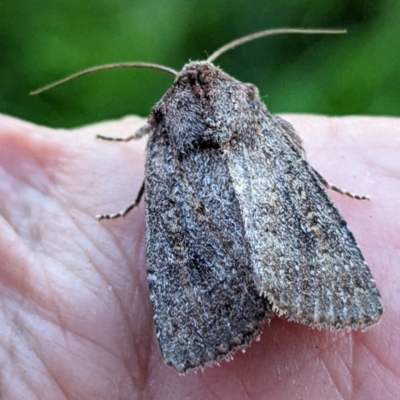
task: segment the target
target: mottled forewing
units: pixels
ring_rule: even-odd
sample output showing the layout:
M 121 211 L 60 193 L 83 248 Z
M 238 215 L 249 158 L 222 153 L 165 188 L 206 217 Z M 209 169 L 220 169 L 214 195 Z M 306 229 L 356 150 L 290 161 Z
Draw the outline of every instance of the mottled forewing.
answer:
M 260 291 L 271 301 L 274 311 L 280 315 L 286 315 L 289 319 L 314 326 L 340 328 L 346 326 L 354 328 L 365 328 L 379 319 L 382 309 L 379 293 L 366 263 L 346 223 L 327 195 L 315 172 L 306 160 L 299 137 L 289 123 L 269 114 L 261 105 L 257 120 L 250 131 L 241 133 L 240 139 L 232 142 L 226 150 L 229 157 L 229 171 L 240 207 L 255 274 L 255 282 Z
M 165 137 L 152 135 L 149 140 L 146 173 L 145 191 L 148 277 L 157 335 L 163 355 L 167 363 L 181 372 L 217 361 L 228 356 L 236 349 L 246 345 L 261 332 L 261 324 L 270 314 L 269 302 L 260 296 L 253 279 L 249 249 L 246 243 L 239 207 L 228 172 L 227 160 L 217 148 L 199 148 L 196 152 L 180 157 L 174 154 Z

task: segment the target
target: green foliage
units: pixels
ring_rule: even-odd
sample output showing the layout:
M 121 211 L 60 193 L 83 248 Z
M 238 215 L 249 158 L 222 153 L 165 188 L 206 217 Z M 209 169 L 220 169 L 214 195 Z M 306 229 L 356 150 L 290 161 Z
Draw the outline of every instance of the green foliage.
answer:
M 400 41 L 400 2 L 393 0 L 301 0 L 261 1 L 171 0 L 167 1 L 89 0 L 24 1 L 0 0 L 0 111 L 46 125 L 67 127 L 134 114 L 146 116 L 172 82 L 172 76 L 149 70 L 125 70 L 100 72 L 74 81 L 35 97 L 27 95 L 31 90 L 84 68 L 99 64 L 121 61 L 142 61 L 158 63 L 179 69 L 189 60 L 202 59 L 222 45 L 238 37 L 263 29 L 281 27 L 301 27 L 348 28 L 349 34 L 341 36 L 323 36 L 289 35 L 261 39 L 224 54 L 216 63 L 237 79 L 256 83 L 271 112 L 296 112 L 335 115 L 361 114 L 380 115 L 400 115 L 399 99 Z

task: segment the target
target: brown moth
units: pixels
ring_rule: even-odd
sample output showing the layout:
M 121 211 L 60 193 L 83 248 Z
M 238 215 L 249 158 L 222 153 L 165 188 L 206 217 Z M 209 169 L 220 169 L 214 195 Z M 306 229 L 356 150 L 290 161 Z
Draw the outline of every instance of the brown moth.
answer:
M 141 67 L 157 69 L 176 76 L 173 85 L 154 107 L 146 125 L 126 140 L 98 136 L 105 140 L 127 141 L 148 135 L 145 180 L 134 203 L 121 213 L 97 216 L 101 219 L 124 216 L 137 205 L 145 193 L 148 279 L 157 335 L 164 359 L 180 373 L 210 365 L 231 357 L 236 350 L 243 348 L 260 335 L 265 320 L 275 314 L 312 327 L 334 329 L 363 329 L 379 321 L 382 311 L 380 295 L 369 269 L 346 223 L 325 192 L 326 187 L 356 199 L 368 199 L 330 185 L 307 161 L 300 137 L 288 122 L 269 113 L 254 85 L 237 81 L 212 63 L 218 56 L 238 45 L 263 36 L 284 33 L 325 34 L 345 32 L 335 30 L 278 29 L 256 33 L 237 40 L 221 48 L 204 61 L 187 63 L 179 73 L 167 67 L 144 63 L 113 64 L 86 70 L 34 92 L 39 92 L 81 75 L 98 70 L 125 67 Z

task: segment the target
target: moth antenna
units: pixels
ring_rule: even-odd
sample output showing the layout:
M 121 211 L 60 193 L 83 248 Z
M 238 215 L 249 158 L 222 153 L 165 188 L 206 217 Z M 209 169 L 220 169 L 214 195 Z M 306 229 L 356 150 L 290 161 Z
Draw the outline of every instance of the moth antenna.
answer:
M 34 91 L 30 92 L 31 95 L 36 95 L 62 84 L 84 75 L 103 70 L 123 68 L 145 68 L 157 70 L 168 73 L 172 75 L 177 76 L 178 72 L 171 68 L 157 64 L 136 62 L 127 62 L 125 63 L 121 63 L 109 64 L 98 66 L 93 67 L 83 70 L 59 80 L 49 84 Z
M 288 28 L 281 28 L 279 29 L 272 29 L 259 32 L 245 36 L 241 38 L 235 40 L 223 46 L 210 55 L 206 61 L 211 63 L 215 61 L 219 56 L 228 51 L 238 46 L 243 44 L 263 37 L 268 36 L 283 34 L 344 34 L 348 31 L 344 29 L 310 29 Z

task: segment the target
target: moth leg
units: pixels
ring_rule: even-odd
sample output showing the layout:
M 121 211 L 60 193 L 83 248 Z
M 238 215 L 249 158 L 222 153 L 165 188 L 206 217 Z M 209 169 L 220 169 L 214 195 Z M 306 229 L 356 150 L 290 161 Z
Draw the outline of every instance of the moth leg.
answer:
M 147 124 L 144 125 L 140 128 L 132 135 L 126 138 L 120 138 L 108 137 L 101 135 L 97 135 L 96 138 L 109 141 L 124 142 L 128 142 L 132 140 L 136 140 L 139 139 L 145 135 L 150 133 L 151 128 L 149 124 L 145 123 Z
M 325 187 L 326 188 L 347 196 L 354 199 L 361 200 L 370 200 L 370 196 L 368 195 L 360 195 L 354 194 L 350 192 L 345 189 L 339 188 L 333 185 L 326 181 L 324 177 L 317 171 L 313 168 L 313 170 L 316 175 L 320 181 Z
M 117 218 L 126 216 L 132 209 L 138 206 L 143 195 L 145 187 L 145 182 L 143 181 L 136 198 L 134 202 L 129 205 L 126 209 L 114 214 L 110 214 L 96 215 L 97 220 L 108 219 L 115 219 Z

